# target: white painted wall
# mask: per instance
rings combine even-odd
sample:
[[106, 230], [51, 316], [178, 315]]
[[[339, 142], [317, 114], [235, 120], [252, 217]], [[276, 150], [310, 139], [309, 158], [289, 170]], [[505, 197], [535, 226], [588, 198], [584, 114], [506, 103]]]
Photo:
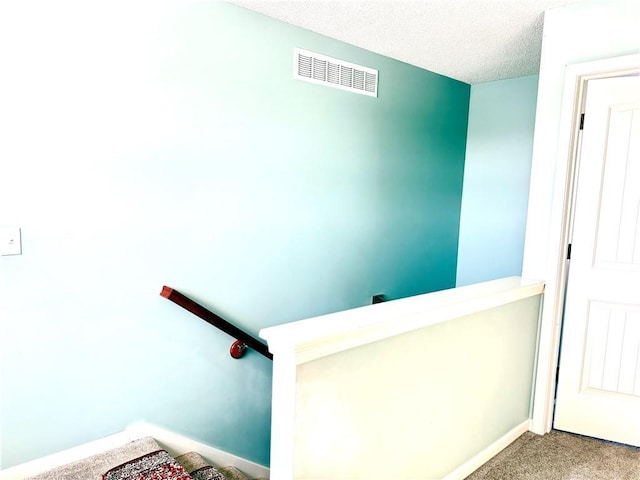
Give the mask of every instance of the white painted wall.
[[568, 65], [613, 57], [640, 53], [640, 2], [630, 1], [587, 1], [546, 11], [539, 81], [528, 213], [523, 266], [523, 277], [546, 279], [549, 248], [549, 235], [552, 218], [551, 212], [557, 155], [561, 105], [565, 68]]
[[552, 406], [548, 400], [550, 392], [553, 387], [557, 350], [557, 344], [554, 340], [557, 327], [555, 313], [561, 300], [556, 278], [557, 261], [564, 252], [560, 246], [560, 235], [562, 223], [562, 212], [551, 207], [555, 202], [562, 206], [563, 186], [555, 180], [566, 175], [565, 170], [557, 170], [558, 164], [564, 169], [567, 163], [566, 153], [558, 154], [561, 126], [561, 115], [566, 66], [575, 64], [640, 53], [640, 3], [629, 1], [587, 1], [551, 10], [545, 14], [545, 21], [538, 94], [528, 213], [523, 264], [523, 276], [545, 280], [547, 285], [542, 317], [534, 409], [531, 429], [540, 434], [550, 429]]

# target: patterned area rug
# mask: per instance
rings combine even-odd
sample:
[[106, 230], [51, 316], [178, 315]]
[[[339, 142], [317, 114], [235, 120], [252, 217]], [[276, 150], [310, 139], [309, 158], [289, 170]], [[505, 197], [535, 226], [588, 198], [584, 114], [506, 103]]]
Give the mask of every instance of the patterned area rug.
[[217, 469], [212, 466], [206, 466], [201, 468], [190, 473], [191, 477], [195, 480], [226, 480], [225, 476], [222, 475]]
[[111, 469], [102, 476], [103, 480], [192, 480], [192, 478], [183, 467], [179, 464], [165, 450], [160, 450], [142, 456]]
[[196, 452], [189, 452], [180, 456], [176, 457], [176, 461], [190, 474], [193, 479], [198, 480], [228, 480], [220, 471], [208, 463], [201, 455]]
[[226, 467], [221, 467], [219, 470], [223, 475], [226, 480], [248, 480], [246, 476], [235, 467], [233, 466], [228, 466]]

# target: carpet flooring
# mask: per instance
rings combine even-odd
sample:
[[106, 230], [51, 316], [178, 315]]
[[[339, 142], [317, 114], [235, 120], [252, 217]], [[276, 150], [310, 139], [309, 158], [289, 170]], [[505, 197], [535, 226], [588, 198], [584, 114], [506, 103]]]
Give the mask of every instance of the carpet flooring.
[[541, 436], [528, 432], [524, 434], [494, 458], [470, 475], [466, 480], [634, 480], [640, 480], [640, 448], [627, 446], [558, 431], [553, 431], [546, 435]]
[[108, 470], [124, 462], [155, 451], [161, 448], [157, 442], [151, 437], [147, 437], [103, 453], [53, 469], [44, 473], [31, 477], [25, 480], [98, 480], [102, 479], [102, 474]]

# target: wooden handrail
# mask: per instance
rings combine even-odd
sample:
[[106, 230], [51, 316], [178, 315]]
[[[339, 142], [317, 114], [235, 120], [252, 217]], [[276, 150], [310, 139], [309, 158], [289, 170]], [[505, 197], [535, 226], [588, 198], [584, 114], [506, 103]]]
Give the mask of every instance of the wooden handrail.
[[176, 290], [167, 286], [163, 286], [160, 295], [175, 303], [183, 308], [233, 337], [238, 341], [231, 346], [231, 355], [235, 358], [241, 357], [246, 347], [252, 348], [257, 352], [272, 360], [273, 358], [266, 345], [255, 338], [204, 307]]

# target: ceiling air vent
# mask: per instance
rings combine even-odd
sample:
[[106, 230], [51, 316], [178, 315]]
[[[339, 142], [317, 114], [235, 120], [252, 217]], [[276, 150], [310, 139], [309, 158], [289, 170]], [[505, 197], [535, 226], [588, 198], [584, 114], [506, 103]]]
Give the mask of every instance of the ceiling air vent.
[[378, 70], [354, 64], [297, 48], [294, 51], [294, 78], [306, 81], [370, 96], [377, 97]]

